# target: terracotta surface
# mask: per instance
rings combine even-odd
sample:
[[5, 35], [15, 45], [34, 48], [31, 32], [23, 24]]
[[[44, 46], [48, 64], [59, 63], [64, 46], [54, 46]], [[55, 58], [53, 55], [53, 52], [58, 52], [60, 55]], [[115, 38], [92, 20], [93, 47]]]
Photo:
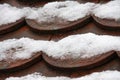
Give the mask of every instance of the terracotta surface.
[[[72, 69], [61, 69], [52, 67], [46, 63], [45, 63], [43, 59], [37, 63], [33, 65], [32, 66], [25, 69], [9, 73], [7, 72], [0, 72], [0, 80], [4, 80], [6, 77], [13, 76], [21, 76], [26, 75], [30, 73], [39, 72], [46, 76], [62, 76], [77, 77], [92, 73], [93, 72], [107, 70], [120, 70], [120, 60], [117, 56], [116, 58], [111, 60], [105, 64], [95, 68], [89, 69], [76, 69], [78, 70]], [[29, 30], [27, 26], [25, 26], [18, 30], [14, 32], [8, 33], [10, 34], [2, 35], [0, 36], [0, 40], [2, 40], [12, 38], [19, 38], [24, 36], [36, 39], [45, 39], [50, 40], [48, 39], [54, 40], [58, 40], [68, 35], [75, 34], [90, 32], [93, 32], [99, 34], [104, 34], [115, 35], [120, 36], [120, 32], [114, 31], [103, 30], [98, 28], [94, 25], [92, 21], [84, 27], [77, 30], [61, 34], [56, 34], [52, 35], [52, 38], [51, 35], [39, 34], [39, 35], [34, 33]]]
[[79, 30], [72, 31], [65, 33], [61, 34], [63, 33], [59, 34], [54, 34], [51, 39], [56, 41], [65, 37], [69, 35], [78, 34], [86, 33], [90, 32], [98, 34], [111, 35], [116, 36], [120, 36], [120, 31], [114, 31], [106, 30], [99, 28], [93, 23], [95, 21], [92, 20], [91, 22], [82, 28], [78, 29]]
[[34, 20], [26, 19], [26, 22], [32, 31], [38, 33], [47, 33], [47, 34], [51, 33], [55, 34], [53, 33], [61, 33], [73, 30], [78, 29], [82, 27], [91, 21], [91, 16], [87, 16], [83, 18], [76, 21], [70, 22], [66, 22], [60, 23], [56, 21], [55, 23], [48, 23], [44, 24], [46, 23], [40, 24]]
[[7, 34], [1, 35], [0, 36], [0, 41], [7, 39], [16, 38], [27, 37], [32, 38], [37, 40], [41, 39], [42, 40], [49, 40], [50, 39], [52, 35], [50, 34], [36, 34], [30, 31], [28, 27], [29, 26], [24, 25], [24, 26], [17, 30], [13, 32]]
[[95, 23], [99, 28], [111, 30], [116, 30], [120, 31], [120, 22], [118, 21], [105, 19], [101, 19], [93, 15], [92, 17], [93, 17]]
[[[74, 77], [78, 77], [89, 74], [93, 72], [96, 72], [106, 70], [119, 70], [120, 72], [120, 58], [116, 57], [114, 58], [116, 59], [112, 59], [108, 62], [102, 65], [95, 68], [89, 69], [65, 69], [55, 68], [46, 63], [43, 59], [39, 61], [35, 64], [29, 67], [18, 71], [19, 70], [12, 72], [0, 72], [0, 80], [4, 80], [6, 78], [10, 76], [23, 76], [31, 73], [38, 72], [39, 72], [46, 76], [65, 76]], [[114, 31], [104, 30], [99, 28], [94, 25], [93, 20], [88, 24], [84, 26], [84, 27], [77, 30], [72, 31], [64, 33], [56, 34], [39, 34], [33, 33], [33, 32], [29, 30], [28, 26], [26, 25], [19, 29], [13, 32], [7, 34], [1, 35], [0, 36], [0, 41], [7, 39], [14, 38], [29, 37], [34, 39], [51, 40], [56, 40], [56, 41], [69, 35], [74, 34], [79, 34], [83, 33], [92, 32], [98, 34], [102, 34], [113, 35], [120, 36], [120, 31]]]
[[17, 71], [19, 69], [20, 70], [28, 67], [36, 63], [41, 60], [42, 54], [41, 56], [41, 52], [40, 52], [38, 53], [37, 53], [30, 58], [28, 59], [21, 60], [11, 61], [12, 60], [5, 61], [1, 61], [0, 64], [0, 72], [10, 72]]
[[18, 0], [2, 0], [1, 3], [5, 3], [3, 2], [11, 4], [12, 6], [21, 7], [27, 7], [28, 6], [33, 7], [37, 7], [41, 6], [46, 3], [48, 2], [46, 1], [42, 2], [38, 3], [40, 2], [34, 4], [30, 3], [29, 4], [25, 3], [24, 4], [21, 2], [16, 1]]
[[87, 69], [96, 68], [94, 67], [99, 66], [105, 63], [106, 63], [117, 56], [118, 55], [114, 52], [116, 51], [111, 51], [106, 53], [105, 53], [101, 55], [94, 56], [90, 58], [80, 59], [82, 58], [75, 58], [77, 59], [69, 58], [65, 59], [61, 60], [62, 59], [56, 59], [52, 57], [47, 56], [46, 54], [42, 54], [44, 60], [49, 64], [54, 67], [66, 69], [70, 68], [68, 69], [78, 69], [76, 68], [81, 69]]
[[5, 25], [0, 26], [0, 34], [3, 34], [11, 32], [16, 30], [23, 26], [24, 26], [25, 22], [25, 19], [23, 18], [14, 23], [12, 23]]

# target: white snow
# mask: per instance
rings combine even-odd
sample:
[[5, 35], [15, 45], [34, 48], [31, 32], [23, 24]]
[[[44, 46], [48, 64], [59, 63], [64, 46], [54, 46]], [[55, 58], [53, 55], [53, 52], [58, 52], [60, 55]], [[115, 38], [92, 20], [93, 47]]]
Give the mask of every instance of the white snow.
[[15, 22], [20, 19], [24, 17], [25, 17], [26, 10], [25, 12], [24, 9], [20, 9], [12, 6], [8, 4], [0, 4], [0, 26], [3, 25]]
[[94, 15], [103, 19], [105, 18], [108, 19], [113, 19], [117, 21], [119, 21], [120, 19], [120, 0], [113, 0], [115, 1], [111, 1], [105, 4], [98, 4], [87, 2], [89, 3], [80, 3], [76, 1], [62, 1], [50, 2], [44, 5], [43, 7], [35, 8], [26, 7], [22, 8], [17, 8], [8, 4], [0, 4], [0, 26], [3, 25], [15, 22], [20, 19], [24, 17], [27, 19], [31, 19], [35, 20], [40, 23], [56, 23], [57, 20], [59, 24], [60, 23], [75, 21], [83, 18], [91, 14], [95, 14]]
[[38, 10], [34, 10], [33, 8], [33, 11], [29, 12], [31, 13], [27, 15], [27, 19], [33, 19], [39, 22], [40, 23], [49, 22], [47, 23], [54, 22], [57, 20], [60, 20], [60, 22], [73, 21], [75, 21], [82, 18], [87, 16], [91, 14], [90, 13], [92, 8], [95, 4], [93, 3], [89, 3], [81, 4], [76, 1], [61, 1], [57, 2], [57, 1], [55, 2], [51, 2], [46, 4], [42, 7], [38, 8]]
[[115, 1], [111, 1], [105, 4], [102, 4], [96, 5], [96, 8], [94, 8], [93, 13], [94, 15], [102, 19], [112, 19], [118, 21], [120, 21], [120, 0], [113, 0]]
[[4, 60], [8, 61], [9, 59], [9, 61], [12, 60], [13, 61], [19, 59], [28, 59], [32, 57], [34, 55], [36, 54], [34, 53], [41, 52], [39, 51], [44, 50], [44, 46], [45, 48], [48, 43], [49, 42], [40, 40], [39, 41], [27, 38], [22, 38], [20, 39], [9, 39], [2, 42], [0, 42], [0, 61]]
[[11, 77], [4, 79], [7, 80], [120, 80], [120, 72], [118, 71], [113, 71], [107, 70], [109, 71], [96, 72], [92, 73], [92, 74], [77, 78], [72, 78], [66, 77], [60, 76], [62, 77], [50, 77], [42, 76], [41, 74], [37, 73], [29, 74], [25, 76], [19, 77]]
[[98, 55], [100, 55], [107, 52], [112, 51], [110, 50], [120, 51], [120, 37], [117, 37], [105, 35], [98, 35], [91, 33], [88, 33], [84, 34], [72, 35], [62, 39], [62, 40], [59, 41], [54, 43], [55, 44], [49, 45], [48, 46], [48, 47], [44, 52], [48, 55], [53, 57], [54, 58], [66, 59], [67, 58], [88, 58]]
[[97, 55], [101, 55], [105, 53], [113, 50], [118, 51], [120, 51], [120, 37], [114, 36], [102, 35], [98, 35], [91, 33], [88, 33], [84, 34], [72, 35], [62, 39], [57, 42], [52, 41], [36, 40], [31, 39], [27, 38], [15, 39], [10, 39], [0, 42], [0, 61], [5, 60], [7, 61], [9, 59], [13, 60], [22, 59], [27, 59], [31, 57], [36, 53], [42, 51], [49, 56], [52, 56], [54, 58], [64, 59], [71, 58], [90, 58]]
[[20, 19], [24, 17], [28, 19], [32, 19], [35, 20], [40, 23], [53, 23], [57, 21], [59, 22], [57, 23], [60, 23], [74, 21], [78, 20], [87, 16], [91, 14], [91, 13], [100, 18], [105, 19], [113, 19], [117, 21], [120, 21], [120, 0], [113, 0], [115, 1], [111, 1], [105, 4], [98, 4], [87, 2], [89, 3], [79, 3], [76, 1], [62, 1], [50, 2], [44, 5], [43, 7], [35, 8], [26, 7], [22, 8], [17, 8], [8, 4], [0, 4], [0, 26], [3, 25], [15, 22]]
[[81, 4], [76, 1], [62, 1], [60, 2], [51, 2], [47, 4], [46, 4], [42, 7], [36, 8], [32, 8], [28, 7], [20, 8], [15, 7], [8, 4], [0, 4], [0, 26], [3, 25], [4, 25], [15, 22], [20, 19], [24, 17], [26, 17], [28, 19], [33, 19], [41, 23], [44, 22], [53, 22], [57, 20], [58, 19], [61, 21], [59, 22], [74, 21], [80, 19], [90, 14], [91, 9], [94, 4], [95, 3], [91, 3]]

